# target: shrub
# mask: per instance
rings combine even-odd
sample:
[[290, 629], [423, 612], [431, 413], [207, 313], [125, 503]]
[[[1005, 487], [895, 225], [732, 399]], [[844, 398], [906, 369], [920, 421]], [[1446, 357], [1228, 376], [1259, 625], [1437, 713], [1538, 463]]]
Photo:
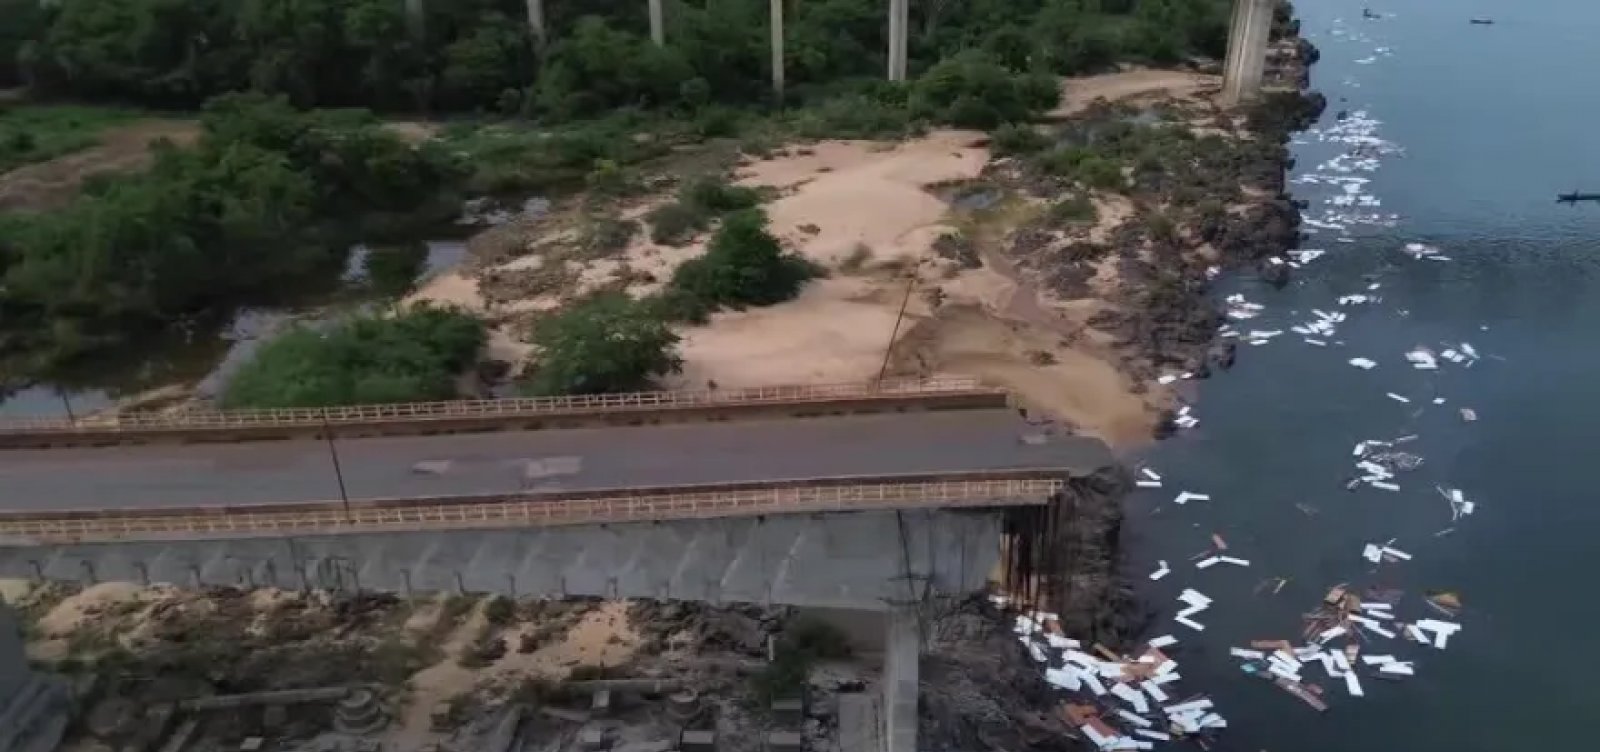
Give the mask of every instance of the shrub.
[[474, 317], [454, 309], [418, 306], [391, 317], [360, 317], [334, 325], [326, 331], [299, 326], [263, 345], [227, 384], [221, 402], [228, 408], [268, 408], [311, 407], [447, 399], [456, 396], [456, 378], [473, 362], [486, 339], [485, 326]]
[[991, 147], [994, 154], [1001, 157], [1032, 154], [1041, 151], [1050, 144], [1049, 138], [1034, 128], [1024, 124], [1006, 124], [995, 130], [991, 139]]
[[651, 241], [661, 245], [677, 246], [686, 243], [709, 226], [709, 217], [692, 205], [674, 201], [655, 208], [646, 214], [645, 219], [651, 228]]
[[675, 349], [680, 338], [648, 307], [635, 302], [624, 294], [612, 292], [595, 295], [580, 302], [561, 313], [539, 321], [534, 327], [533, 340], [540, 352], [537, 366], [524, 390], [535, 395], [586, 394], [637, 391], [647, 388], [654, 378], [681, 370], [682, 362]]
[[1014, 73], [980, 52], [970, 50], [938, 62], [913, 85], [910, 102], [912, 114], [961, 127], [993, 128], [1007, 122], [1026, 122], [1055, 103], [1057, 96], [1053, 82], [1046, 76]]
[[672, 289], [710, 308], [723, 307], [740, 308], [751, 305], [768, 305], [793, 298], [805, 281], [818, 273], [815, 267], [797, 256], [783, 252], [777, 239], [766, 230], [766, 217], [757, 210], [744, 210], [728, 216], [713, 238], [705, 255], [681, 265], [676, 271], [670, 285]]
[[702, 176], [681, 187], [676, 201], [653, 209], [646, 217], [652, 228], [651, 237], [653, 242], [664, 245], [681, 245], [708, 228], [714, 218], [726, 213], [756, 206], [760, 201], [760, 193], [754, 189], [731, 185], [719, 176]]
[[1060, 199], [1051, 206], [1049, 211], [1051, 219], [1058, 222], [1094, 222], [1097, 217], [1097, 210], [1092, 201], [1082, 194], [1076, 194]]

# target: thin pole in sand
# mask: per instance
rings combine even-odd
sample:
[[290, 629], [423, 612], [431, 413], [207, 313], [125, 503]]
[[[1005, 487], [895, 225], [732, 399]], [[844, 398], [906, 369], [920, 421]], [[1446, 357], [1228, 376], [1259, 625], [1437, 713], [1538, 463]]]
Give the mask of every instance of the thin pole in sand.
[[891, 335], [887, 343], [877, 379], [877, 383], [881, 383], [885, 376], [893, 346], [897, 338], [912, 293], [916, 283], [916, 277], [914, 273], [909, 276], [907, 287], [901, 303]]

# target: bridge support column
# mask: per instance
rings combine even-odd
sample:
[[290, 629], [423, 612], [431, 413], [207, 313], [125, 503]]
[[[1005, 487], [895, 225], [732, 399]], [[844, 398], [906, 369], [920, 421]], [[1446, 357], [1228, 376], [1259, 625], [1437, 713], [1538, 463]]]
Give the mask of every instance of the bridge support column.
[[664, 31], [663, 0], [649, 0], [648, 4], [651, 40], [658, 46], [664, 46], [665, 40]]
[[772, 80], [774, 94], [779, 100], [783, 99], [785, 86], [784, 18], [785, 10], [784, 6], [785, 0], [770, 0], [771, 50]]
[[1224, 71], [1223, 104], [1235, 105], [1253, 98], [1258, 94], [1262, 81], [1274, 10], [1273, 0], [1234, 0], [1227, 55]]
[[891, 606], [886, 615], [887, 628], [882, 682], [883, 690], [883, 739], [885, 752], [917, 752], [918, 709], [920, 676], [919, 667], [923, 635], [920, 614], [914, 605], [897, 605]]
[[547, 31], [543, 0], [526, 0], [526, 12], [530, 30], [536, 51], [542, 53], [546, 47], [547, 41]]
[[888, 80], [893, 81], [905, 81], [907, 68], [906, 62], [909, 19], [909, 0], [889, 0]]
[[424, 0], [404, 0], [404, 13], [407, 29], [413, 38], [419, 38], [423, 35], [425, 28], [425, 15]]

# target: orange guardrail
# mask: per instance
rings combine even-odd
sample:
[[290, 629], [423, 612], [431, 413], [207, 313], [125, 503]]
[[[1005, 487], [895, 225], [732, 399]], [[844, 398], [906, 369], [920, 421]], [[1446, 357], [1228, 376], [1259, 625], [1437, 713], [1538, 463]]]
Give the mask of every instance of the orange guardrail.
[[976, 378], [935, 378], [843, 384], [774, 386], [736, 389], [644, 392], [637, 393], [404, 403], [317, 408], [258, 409], [218, 411], [193, 410], [170, 413], [128, 413], [71, 420], [60, 418], [0, 419], [0, 434], [24, 434], [122, 431], [135, 432], [265, 428], [305, 428], [389, 422], [419, 422], [504, 417], [528, 417], [600, 413], [761, 405], [820, 403], [845, 400], [901, 400], [967, 393], [982, 394], [1004, 394], [1003, 390], [983, 386]]
[[914, 476], [626, 489], [582, 492], [364, 500], [345, 505], [337, 501], [288, 504], [55, 512], [0, 511], [0, 540], [29, 544], [306, 534], [529, 527], [908, 508], [981, 507], [1044, 504], [1064, 487], [1065, 470], [1040, 469]]

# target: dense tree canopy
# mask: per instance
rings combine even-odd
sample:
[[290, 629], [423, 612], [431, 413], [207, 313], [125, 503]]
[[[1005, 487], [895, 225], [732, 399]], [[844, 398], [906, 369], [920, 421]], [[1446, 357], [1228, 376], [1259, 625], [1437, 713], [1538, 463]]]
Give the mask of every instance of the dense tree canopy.
[[486, 339], [483, 323], [460, 311], [423, 306], [389, 317], [359, 317], [324, 329], [296, 328], [264, 344], [229, 382], [221, 400], [229, 408], [317, 407], [456, 398], [456, 380], [475, 360]]
[[253, 95], [231, 95], [213, 100], [202, 117], [203, 135], [192, 149], [158, 143], [153, 166], [145, 173], [100, 179], [88, 194], [62, 210], [0, 221], [0, 370], [13, 375], [47, 372], [85, 351], [123, 344], [141, 329], [168, 327], [190, 315], [293, 286], [311, 271], [338, 266], [347, 241], [329, 230], [353, 217], [383, 213], [402, 216], [427, 202], [459, 177], [452, 160], [432, 148], [407, 145], [360, 112], [299, 114], [281, 100]]
[[[711, 100], [733, 103], [763, 101], [769, 94], [767, 0], [680, 0], [666, 4], [668, 46], [659, 49], [649, 42], [645, 4], [634, 0], [578, 0], [548, 3], [550, 46], [540, 54], [533, 45], [522, 0], [454, 0], [428, 3], [421, 24], [409, 23], [401, 0], [58, 0], [42, 10], [34, 0], [0, 0], [0, 84], [23, 75], [43, 92], [131, 100], [155, 106], [194, 106], [216, 94], [247, 89], [286, 95], [294, 104], [398, 109], [507, 112], [554, 118], [588, 115], [621, 106], [696, 108]], [[931, 0], [912, 4], [911, 73], [915, 76], [963, 50], [985, 51], [996, 63], [1016, 71], [1083, 72], [1128, 58], [1167, 63], [1189, 54], [1221, 55], [1224, 46], [1228, 0]], [[886, 6], [881, 0], [810, 0], [792, 5], [786, 27], [787, 76], [797, 92], [832, 91], [850, 79], [881, 78], [885, 66]]]
[[616, 393], [648, 389], [655, 378], [680, 371], [682, 364], [677, 352], [678, 336], [645, 305], [634, 301], [623, 293], [611, 292], [592, 296], [535, 325], [533, 340], [539, 351], [536, 367], [525, 387], [528, 393], [539, 395]]

